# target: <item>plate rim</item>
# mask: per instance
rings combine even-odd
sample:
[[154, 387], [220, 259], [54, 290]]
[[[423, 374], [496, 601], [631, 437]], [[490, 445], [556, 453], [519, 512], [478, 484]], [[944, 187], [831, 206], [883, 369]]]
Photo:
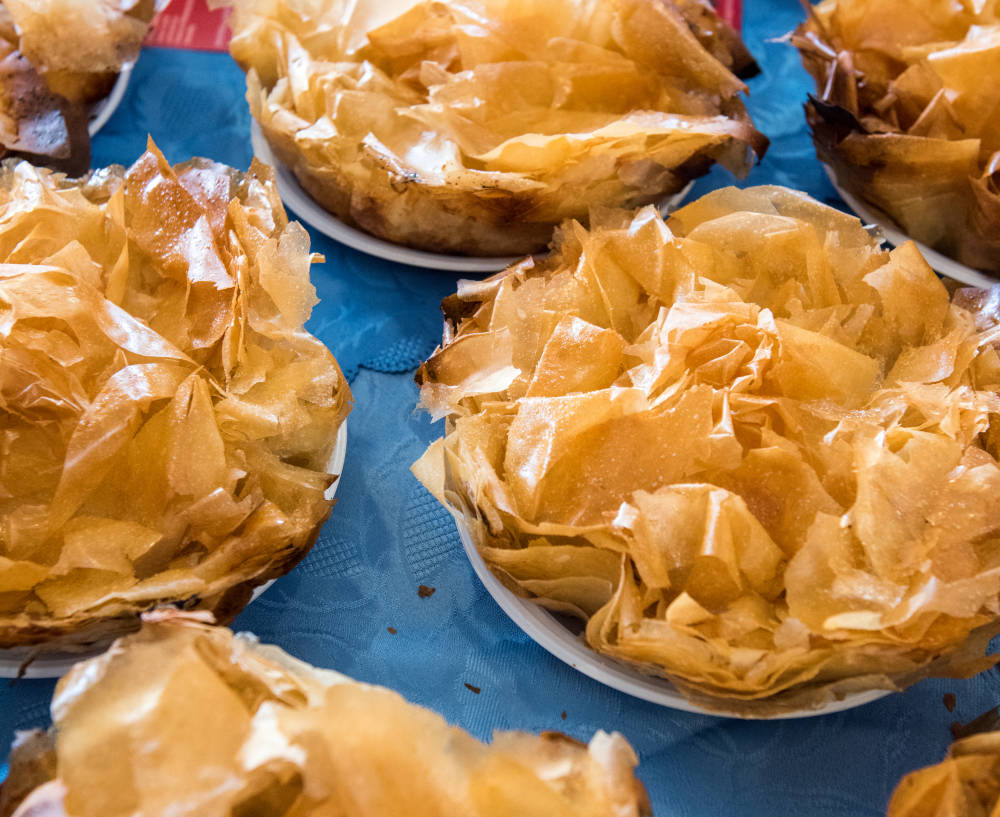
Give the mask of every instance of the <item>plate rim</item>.
[[[442, 254], [420, 250], [393, 243], [346, 224], [321, 206], [302, 188], [292, 171], [276, 157], [256, 120], [251, 117], [251, 143], [255, 157], [274, 169], [280, 198], [300, 219], [330, 239], [370, 256], [425, 269], [449, 272], [492, 273], [501, 271], [527, 257], [527, 254], [499, 257], [480, 257]], [[694, 179], [678, 193], [665, 198], [658, 206], [662, 213], [667, 213], [679, 206], [686, 198], [694, 184]]]
[[257, 121], [251, 118], [251, 143], [255, 157], [274, 169], [279, 194], [282, 200], [299, 218], [324, 235], [344, 245], [370, 256], [427, 269], [446, 271], [482, 273], [502, 271], [525, 256], [488, 257], [472, 257], [433, 253], [395, 244], [348, 225], [320, 206], [301, 186], [291, 170], [276, 157], [267, 142]]
[[968, 286], [987, 288], [1000, 284], [1000, 276], [994, 278], [985, 273], [963, 264], [910, 237], [884, 213], [860, 199], [848, 191], [840, 184], [832, 167], [824, 162], [820, 162], [830, 182], [838, 194], [857, 216], [866, 222], [874, 224], [882, 231], [887, 242], [897, 247], [912, 240], [929, 265], [938, 273]]
[[130, 81], [133, 69], [133, 63], [126, 63], [121, 68], [109, 94], [94, 104], [88, 124], [88, 134], [92, 139], [105, 126], [119, 106], [123, 99]]
[[[18, 674], [25, 660], [24, 652], [30, 652], [30, 648], [0, 648], [0, 678], [50, 679], [62, 677], [75, 663], [100, 655], [111, 645], [109, 641], [98, 648], [92, 648], [76, 652], [62, 652], [39, 655], [29, 664], [24, 673]], [[346, 457], [348, 434], [346, 417], [340, 426], [328, 466], [331, 474], [338, 476], [325, 493], [325, 498], [330, 501], [334, 498], [342, 476]], [[255, 601], [278, 580], [274, 579], [256, 587], [247, 606]], [[19, 654], [15, 656], [7, 655], [8, 649], [20, 650]]]
[[839, 700], [831, 701], [819, 708], [761, 716], [714, 711], [703, 708], [685, 698], [668, 680], [645, 675], [611, 658], [601, 655], [584, 644], [582, 639], [574, 635], [545, 608], [513, 593], [491, 571], [472, 540], [469, 529], [461, 515], [451, 512], [466, 554], [474, 571], [487, 591], [512, 621], [537, 644], [552, 655], [588, 677], [618, 691], [667, 708], [713, 717], [743, 720], [789, 720], [822, 716], [856, 708], [890, 695], [890, 690], [871, 690], [850, 694]]

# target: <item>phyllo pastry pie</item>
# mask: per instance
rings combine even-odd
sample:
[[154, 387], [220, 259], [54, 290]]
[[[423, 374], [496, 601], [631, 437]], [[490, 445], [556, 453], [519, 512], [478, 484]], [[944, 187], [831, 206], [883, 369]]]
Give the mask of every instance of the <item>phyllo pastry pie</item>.
[[156, 10], [167, 4], [159, 0], [5, 0], [0, 5], [0, 158], [11, 155], [79, 175], [89, 169], [88, 109], [108, 94], [123, 67], [135, 61]]
[[0, 610], [0, 646], [37, 645], [49, 651], [94, 641], [137, 627], [140, 611], [165, 602], [211, 612], [228, 621], [247, 603], [253, 588], [286, 572], [307, 552], [329, 512], [327, 463], [351, 401], [349, 388], [332, 354], [302, 327], [317, 299], [308, 277], [312, 257], [306, 230], [286, 218], [269, 169], [256, 163], [247, 174], [199, 158], [172, 168], [153, 146], [130, 168], [110, 167], [77, 181], [22, 163], [7, 162], [0, 171]]
[[58, 685], [52, 703], [53, 728], [47, 732], [21, 733], [11, 755], [10, 774], [0, 793], [2, 817], [163, 817], [185, 815], [204, 817], [396, 817], [639, 817], [650, 814], [644, 790], [633, 774], [637, 758], [621, 735], [598, 732], [587, 745], [558, 734], [497, 733], [489, 746], [388, 689], [358, 683], [334, 672], [314, 668], [271, 646], [259, 645], [250, 637], [181, 618], [160, 616], [98, 657], [77, 665]]
[[247, 74], [250, 111], [277, 157], [293, 171], [306, 191], [339, 219], [388, 240], [426, 250], [482, 256], [521, 254], [545, 248], [555, 226], [566, 217], [585, 219], [590, 206], [633, 206], [657, 201], [680, 190], [718, 161], [741, 177], [749, 170], [752, 154], [765, 152], [766, 139], [756, 131], [741, 101], [741, 79], [756, 67], [737, 34], [701, 0], [359, 0], [234, 0], [232, 53]]
[[[888, 817], [926, 817], [930, 815], [951, 815], [955, 817], [983, 817], [995, 814], [1000, 806], [1000, 731], [987, 731], [962, 737], [952, 744], [945, 760], [938, 764], [914, 771], [902, 779], [893, 794], [888, 807]], [[992, 727], [996, 730], [997, 724], [994, 716]]]
[[716, 190], [663, 220], [654, 209], [594, 214], [590, 230], [571, 222], [562, 227], [548, 259], [522, 262], [483, 282], [465, 282], [445, 302], [444, 344], [418, 371], [422, 405], [446, 421], [445, 434], [414, 468], [424, 484], [458, 515], [492, 571], [513, 591], [586, 623], [586, 643], [601, 653], [668, 679], [702, 707], [759, 715], [817, 706], [860, 689], [899, 689], [926, 675], [973, 673], [994, 663], [982, 656], [989, 636], [1000, 628], [1000, 467], [998, 461], [1000, 291], [960, 290], [952, 297], [911, 243], [887, 253], [858, 220], [783, 187]]
[[1000, 83], [1000, 5], [995, 1], [947, 0], [825, 0], [810, 10], [809, 19], [791, 36], [818, 90], [805, 106], [818, 154], [833, 170], [842, 188], [888, 215], [905, 233], [968, 266], [1000, 274]]

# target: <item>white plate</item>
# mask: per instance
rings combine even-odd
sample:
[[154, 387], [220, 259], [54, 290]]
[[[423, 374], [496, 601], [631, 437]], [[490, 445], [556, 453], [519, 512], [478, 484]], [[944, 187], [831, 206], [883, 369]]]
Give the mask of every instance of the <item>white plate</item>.
[[[582, 637], [574, 634], [546, 609], [511, 592], [489, 569], [472, 540], [468, 529], [461, 517], [456, 517], [456, 524], [465, 550], [474, 570], [489, 593], [513, 621], [538, 644], [554, 656], [590, 678], [629, 695], [673, 709], [719, 717], [738, 717], [747, 719], [751, 716], [736, 716], [704, 709], [686, 699], [669, 681], [645, 675], [623, 663], [602, 655], [588, 647]], [[846, 696], [817, 709], [773, 715], [768, 719], [786, 719], [812, 717], [854, 708], [881, 698], [890, 693], [885, 690], [874, 690]]]
[[[898, 246], [912, 240], [884, 213], [873, 206], [857, 198], [840, 185], [831, 167], [823, 163], [827, 175], [839, 195], [861, 219], [879, 227], [890, 244]], [[994, 277], [960, 263], [948, 257], [920, 242], [913, 241], [930, 266], [940, 274], [970, 286], [981, 287], [991, 287], [1000, 282], [1000, 276]]]
[[[301, 186], [291, 170], [277, 160], [256, 122], [251, 120], [251, 139], [255, 155], [263, 162], [273, 167], [276, 173], [278, 190], [283, 201], [298, 217], [323, 234], [349, 247], [373, 256], [418, 267], [446, 271], [484, 273], [500, 271], [520, 260], [524, 256], [496, 257], [472, 257], [432, 253], [395, 244], [376, 237], [362, 230], [349, 226], [319, 205]], [[660, 212], [667, 213], [676, 208], [689, 192], [693, 181], [681, 191], [660, 204]]]
[[[105, 643], [99, 646], [91, 647], [77, 653], [64, 652], [38, 655], [27, 667], [20, 677], [27, 678], [57, 678], [63, 676], [76, 662], [98, 655], [104, 651], [109, 644]], [[347, 425], [345, 420], [339, 431], [329, 465], [330, 473], [338, 477], [324, 495], [329, 499], [334, 499], [343, 469], [347, 446]], [[33, 648], [0, 649], [0, 678], [17, 678], [24, 663], [29, 658]], [[255, 588], [250, 603], [256, 600], [269, 588], [273, 585], [275, 579]]]
[[119, 106], [124, 96], [131, 77], [133, 66], [127, 63], [122, 68], [108, 96], [92, 105], [88, 127], [89, 137], [94, 137], [104, 126]]

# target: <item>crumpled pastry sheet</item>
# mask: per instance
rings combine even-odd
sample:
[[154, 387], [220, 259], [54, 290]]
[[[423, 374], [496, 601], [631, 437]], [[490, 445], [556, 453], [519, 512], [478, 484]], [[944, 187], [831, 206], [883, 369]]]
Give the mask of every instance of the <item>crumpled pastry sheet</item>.
[[71, 102], [93, 102], [107, 94], [120, 69], [136, 60], [155, 13], [165, 7], [170, 0], [3, 0], [3, 14], [10, 17], [18, 30], [20, 51], [42, 76], [50, 89]]
[[167, 4], [161, 0], [5, 0], [0, 7], [0, 158], [17, 157], [75, 175], [84, 175], [90, 166], [88, 125], [90, 105], [107, 96], [122, 68], [136, 59], [155, 12]]
[[997, 463], [1000, 362], [996, 350], [999, 291], [961, 290], [953, 298], [911, 244], [886, 253], [854, 218], [782, 187], [716, 190], [664, 220], [653, 210], [594, 213], [592, 230], [567, 222], [545, 260], [527, 260], [483, 282], [465, 282], [443, 304], [447, 322], [442, 347], [418, 370], [422, 403], [436, 417], [447, 417], [446, 433], [413, 468], [421, 481], [465, 522], [489, 567], [514, 591], [586, 622], [586, 641], [593, 649], [670, 680], [701, 707], [756, 717], [814, 707], [854, 690], [901, 688], [927, 675], [970, 675], [995, 663], [982, 655], [1000, 620], [1000, 468]]
[[644, 790], [632, 773], [638, 758], [621, 735], [598, 732], [588, 746], [558, 734], [496, 733], [491, 745], [485, 745], [434, 713], [409, 703], [391, 690], [360, 684], [331, 671], [316, 669], [271, 646], [175, 615], [148, 621], [139, 633], [118, 641], [106, 654], [77, 665], [58, 685], [52, 702], [53, 730], [20, 734], [11, 757], [9, 777], [0, 793], [0, 815], [67, 817], [157, 817], [180, 814], [221, 817], [252, 814], [261, 817], [388, 817], [638, 817], [650, 814]]
[[269, 169], [256, 163], [247, 174], [198, 158], [172, 168], [153, 145], [129, 170], [114, 166], [77, 182], [24, 163], [5, 163], [0, 178], [0, 646], [37, 644], [47, 649], [63, 648], [137, 628], [139, 611], [161, 603], [179, 603], [230, 619], [246, 604], [253, 587], [285, 573], [306, 553], [329, 512], [327, 462], [351, 401], [349, 388], [331, 353], [302, 327], [317, 299], [308, 278], [311, 257], [307, 232], [285, 216]]
[[888, 817], [927, 817], [934, 815], [953, 817], [990, 817], [998, 813], [1000, 805], [1000, 732], [992, 731], [961, 738], [952, 745], [945, 760], [938, 764], [912, 772], [901, 781], [893, 794], [888, 807]]
[[455, 0], [441, 1], [385, 0], [234, 0], [232, 54], [247, 73], [250, 110], [279, 159], [293, 169], [306, 191], [340, 219], [391, 241], [433, 251], [508, 256], [545, 248], [556, 225], [565, 218], [585, 219], [591, 205], [633, 206], [653, 202], [678, 191], [717, 161], [742, 177], [749, 170], [753, 151], [762, 156], [768, 141], [754, 129], [739, 95], [747, 89], [737, 76], [757, 68], [736, 33], [699, 0]]
[[818, 90], [805, 107], [819, 157], [833, 168], [843, 187], [886, 213], [910, 236], [972, 267], [1000, 274], [1000, 87], [993, 79], [1000, 74], [1000, 6], [996, 1], [944, 3], [923, 0], [825, 0], [810, 10], [809, 18], [791, 35]]
[[70, 103], [49, 89], [36, 69], [18, 50], [19, 38], [9, 14], [0, 5], [0, 158], [16, 157], [72, 173], [85, 173], [90, 163], [87, 109], [83, 105]]

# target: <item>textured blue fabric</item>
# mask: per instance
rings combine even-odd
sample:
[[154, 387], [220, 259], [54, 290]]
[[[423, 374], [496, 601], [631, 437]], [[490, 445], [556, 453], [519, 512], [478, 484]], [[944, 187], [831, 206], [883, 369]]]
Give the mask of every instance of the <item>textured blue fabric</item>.
[[[932, 681], [856, 710], [815, 719], [758, 723], [686, 714], [638, 701], [583, 677], [536, 646], [503, 613], [481, 587], [466, 560], [450, 518], [409, 474], [408, 467], [441, 430], [413, 409], [418, 395], [410, 372], [440, 339], [439, 299], [453, 290], [455, 278], [364, 257], [313, 233], [315, 246], [328, 260], [313, 271], [322, 302], [309, 325], [333, 350], [351, 379], [355, 395], [346, 465], [333, 515], [311, 554], [240, 617], [236, 624], [310, 662], [397, 689], [409, 699], [440, 711], [451, 721], [485, 738], [495, 729], [559, 729], [586, 740], [597, 728], [623, 732], [641, 754], [640, 776], [649, 789], [656, 814], [683, 817], [749, 817], [791, 813], [804, 817], [874, 817], [883, 813], [888, 796], [903, 773], [941, 758], [950, 740], [949, 723], [969, 720], [1000, 701], [1000, 676], [993, 670], [970, 681]], [[173, 162], [201, 154], [244, 168], [251, 160], [242, 75], [226, 56], [150, 49], [142, 56], [124, 104], [94, 143], [95, 163], [129, 162], [140, 154], [148, 131]], [[751, 82], [750, 108], [759, 128], [772, 138], [771, 152], [745, 183], [778, 183], [800, 188], [823, 200], [837, 202], [815, 159], [800, 109], [809, 85], [793, 48], [770, 41], [793, 28], [803, 14], [795, 0], [747, 0], [745, 35], [764, 72]], [[6, 745], [14, 729], [45, 724], [53, 682], [25, 681], [0, 688], [0, 744]], [[718, 170], [696, 185], [695, 195], [731, 182]], [[958, 708], [950, 714], [941, 701], [945, 692], [957, 694]], [[418, 597], [420, 583], [437, 588], [432, 598]]]

